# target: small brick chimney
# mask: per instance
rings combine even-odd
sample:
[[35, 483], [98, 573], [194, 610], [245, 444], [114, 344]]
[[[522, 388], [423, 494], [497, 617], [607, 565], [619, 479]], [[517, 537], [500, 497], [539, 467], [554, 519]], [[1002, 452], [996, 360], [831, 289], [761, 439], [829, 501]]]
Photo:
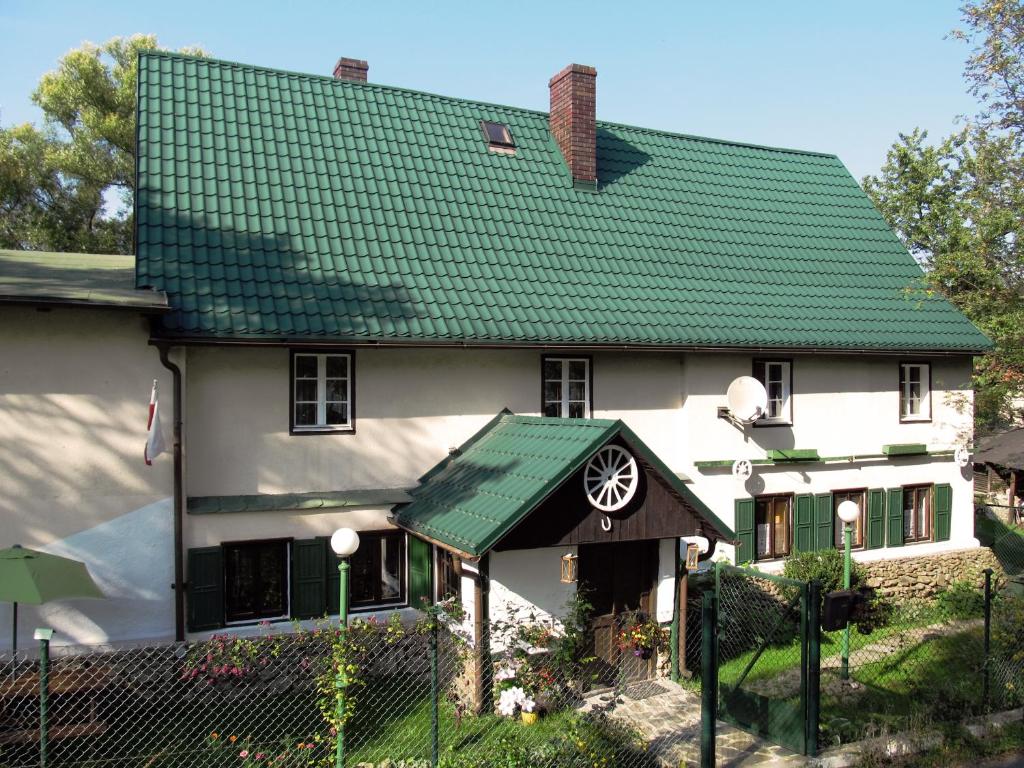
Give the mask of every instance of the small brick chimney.
[[368, 65], [368, 61], [342, 57], [338, 61], [334, 68], [333, 75], [335, 79], [364, 82], [367, 82]]
[[574, 182], [580, 182], [582, 186], [596, 186], [597, 178], [596, 149], [596, 68], [577, 64], [571, 64], [549, 80], [550, 99], [549, 128], [568, 165]]

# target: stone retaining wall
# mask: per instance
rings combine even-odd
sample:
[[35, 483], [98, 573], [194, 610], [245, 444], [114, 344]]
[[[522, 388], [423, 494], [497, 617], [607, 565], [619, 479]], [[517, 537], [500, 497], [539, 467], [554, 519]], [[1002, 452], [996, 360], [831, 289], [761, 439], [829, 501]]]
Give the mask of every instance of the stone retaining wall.
[[991, 550], [983, 547], [916, 557], [860, 563], [867, 576], [866, 584], [884, 595], [899, 599], [913, 598], [920, 599], [933, 597], [956, 581], [968, 581], [982, 588], [984, 584], [983, 570], [990, 567], [995, 571], [993, 582], [998, 586], [1005, 578], [1005, 574]]

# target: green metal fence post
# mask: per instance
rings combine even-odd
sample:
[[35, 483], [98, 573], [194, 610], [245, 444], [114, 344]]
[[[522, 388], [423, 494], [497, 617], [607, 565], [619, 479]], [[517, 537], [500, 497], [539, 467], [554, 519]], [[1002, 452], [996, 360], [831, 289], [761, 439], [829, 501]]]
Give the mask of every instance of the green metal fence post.
[[[346, 688], [348, 684], [346, 668], [338, 668], [336, 679], [336, 714], [337, 726], [335, 764], [336, 768], [345, 768], [345, 742], [344, 738], [345, 724]], [[339, 641], [344, 647], [343, 658], [347, 664], [349, 654], [347, 643], [348, 622], [349, 574], [350, 566], [348, 557], [342, 557], [338, 566], [339, 577]]]
[[993, 572], [992, 568], [987, 568], [983, 571], [985, 576], [984, 599], [984, 641], [983, 683], [982, 706], [986, 708], [989, 706], [990, 688], [991, 644], [991, 612], [992, 596], [991, 583]]
[[53, 629], [40, 628], [35, 631], [35, 638], [40, 641], [39, 693], [40, 707], [40, 729], [39, 733], [40, 761], [41, 768], [46, 768], [48, 762], [49, 718], [48, 714], [49, 674], [49, 646], [53, 633]]
[[702, 601], [702, 694], [701, 717], [701, 768], [715, 768], [716, 737], [716, 722], [718, 714], [718, 684], [717, 633], [718, 613], [717, 593], [705, 589]]
[[431, 768], [437, 768], [439, 760], [439, 699], [438, 648], [438, 617], [435, 612], [431, 617], [429, 641], [429, 647], [431, 671]]
[[820, 720], [820, 628], [821, 584], [817, 581], [811, 581], [808, 586], [807, 627], [807, 715], [806, 754], [814, 756], [818, 750], [818, 737]]

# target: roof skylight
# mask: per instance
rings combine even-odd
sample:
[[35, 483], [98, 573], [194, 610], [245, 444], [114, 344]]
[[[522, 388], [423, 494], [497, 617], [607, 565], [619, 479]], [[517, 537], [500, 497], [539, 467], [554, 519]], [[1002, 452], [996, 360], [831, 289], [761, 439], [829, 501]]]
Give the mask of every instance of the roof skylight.
[[481, 127], [490, 149], [502, 151], [514, 151], [515, 145], [512, 135], [507, 125], [501, 123], [490, 121], [481, 121]]

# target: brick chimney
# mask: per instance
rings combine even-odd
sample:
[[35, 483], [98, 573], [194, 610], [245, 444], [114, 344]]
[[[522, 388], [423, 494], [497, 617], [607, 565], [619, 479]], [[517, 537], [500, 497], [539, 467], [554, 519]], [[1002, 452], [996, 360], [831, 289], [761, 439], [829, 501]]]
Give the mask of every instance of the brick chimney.
[[596, 68], [572, 63], [549, 80], [550, 99], [549, 128], [563, 155], [570, 170], [574, 183], [580, 182], [582, 186], [596, 186], [597, 179], [596, 156]]
[[335, 79], [364, 82], [367, 82], [368, 65], [368, 61], [342, 57], [338, 61], [334, 68], [333, 75]]

